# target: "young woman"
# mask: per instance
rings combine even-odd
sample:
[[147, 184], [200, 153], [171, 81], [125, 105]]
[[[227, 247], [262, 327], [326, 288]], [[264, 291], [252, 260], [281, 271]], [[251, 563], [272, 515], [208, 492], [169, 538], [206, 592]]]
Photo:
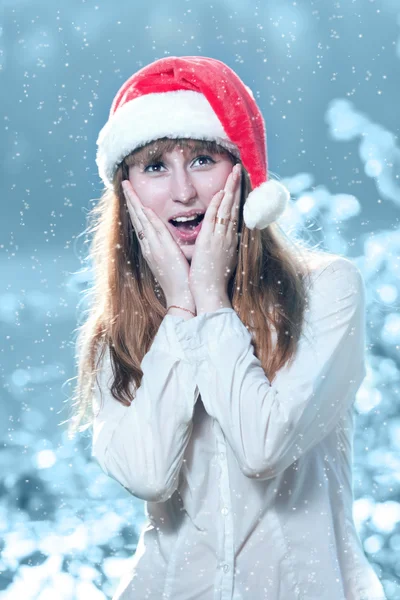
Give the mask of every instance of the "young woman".
[[[265, 123], [251, 91], [228, 66], [217, 60], [204, 57], [168, 57], [152, 63], [131, 76], [115, 95], [108, 120], [98, 138], [97, 166], [107, 188], [94, 212], [94, 234], [91, 250], [95, 273], [91, 307], [78, 339], [78, 410], [71, 429], [75, 432], [83, 419], [93, 426], [93, 454], [104, 471], [133, 495], [146, 501], [148, 522], [141, 533], [131, 569], [121, 580], [113, 600], [171, 599], [176, 600], [384, 600], [382, 586], [364, 554], [352, 517], [352, 469], [353, 401], [365, 374], [365, 289], [360, 271], [346, 258], [314, 250], [297, 240], [288, 240], [275, 222], [287, 205], [289, 193], [279, 182], [268, 179]], [[179, 223], [179, 216], [196, 219]]]

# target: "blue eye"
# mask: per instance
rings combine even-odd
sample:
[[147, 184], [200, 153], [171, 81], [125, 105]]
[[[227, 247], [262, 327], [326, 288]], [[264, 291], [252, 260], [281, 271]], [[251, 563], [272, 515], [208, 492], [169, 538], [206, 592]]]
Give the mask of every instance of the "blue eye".
[[[157, 162], [148, 165], [145, 167], [143, 172], [154, 173], [158, 173], [161, 171], [157, 170], [153, 170], [157, 167], [162, 167], [165, 165], [161, 162]], [[205, 164], [213, 164], [216, 162], [209, 156], [205, 155], [201, 155], [194, 159], [193, 163], [194, 163], [199, 160], [202, 160], [209, 161]]]
[[203, 155], [196, 158], [195, 161], [198, 160], [205, 160], [209, 161], [208, 165], [216, 162], [210, 157], [206, 155]]
[[160, 172], [158, 171], [149, 171], [150, 168], [154, 167], [163, 166], [163, 163], [159, 162], [153, 164], [151, 164], [145, 167], [144, 172]]

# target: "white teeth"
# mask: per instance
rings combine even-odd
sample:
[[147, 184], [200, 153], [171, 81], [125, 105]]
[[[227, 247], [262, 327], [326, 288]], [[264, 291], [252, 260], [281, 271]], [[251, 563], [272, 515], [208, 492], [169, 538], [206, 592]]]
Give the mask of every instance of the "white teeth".
[[186, 217], [178, 217], [172, 220], [175, 220], [173, 221], [183, 222], [187, 221], [194, 220], [199, 216], [197, 215], [192, 215], [194, 216]]

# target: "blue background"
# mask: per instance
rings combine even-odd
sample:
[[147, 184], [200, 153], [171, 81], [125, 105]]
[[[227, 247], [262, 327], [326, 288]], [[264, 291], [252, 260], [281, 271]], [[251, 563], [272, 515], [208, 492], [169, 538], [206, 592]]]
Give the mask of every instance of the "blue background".
[[0, 33], [1, 122], [0, 317], [1, 394], [0, 420], [0, 597], [49, 600], [110, 598], [135, 549], [140, 527], [144, 520], [143, 504], [106, 476], [90, 457], [90, 439], [83, 436], [73, 442], [67, 439], [65, 421], [75, 381], [74, 346], [76, 328], [84, 308], [83, 292], [90, 283], [90, 266], [84, 261], [87, 245], [84, 233], [88, 212], [104, 190], [95, 163], [97, 133], [107, 120], [111, 102], [120, 85], [135, 71], [154, 60], [169, 55], [203, 55], [218, 58], [232, 67], [252, 90], [266, 119], [269, 170], [291, 189], [291, 207], [279, 223], [290, 233], [306, 227], [306, 238], [355, 261], [363, 273], [367, 291], [367, 347], [368, 373], [357, 395], [354, 452], [354, 514], [364, 550], [383, 583], [389, 600], [400, 598], [400, 429], [399, 364], [400, 333], [399, 128], [400, 5], [397, 0], [296, 1], [214, 0], [203, 2], [172, 0], [167, 2], [51, 1], [3, 0]]

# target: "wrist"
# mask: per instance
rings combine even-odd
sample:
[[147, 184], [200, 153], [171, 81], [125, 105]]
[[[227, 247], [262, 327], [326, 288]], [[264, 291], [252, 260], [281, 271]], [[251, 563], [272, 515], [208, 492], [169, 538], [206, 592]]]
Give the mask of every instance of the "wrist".
[[194, 299], [191, 295], [180, 294], [180, 295], [166, 298], [166, 306], [167, 308], [173, 304], [191, 310], [195, 313], [196, 305]]
[[182, 294], [177, 297], [168, 298], [166, 306], [168, 314], [184, 317], [185, 319], [192, 318], [196, 315], [196, 306], [192, 296], [188, 293], [189, 294]]
[[197, 316], [206, 312], [213, 312], [221, 308], [233, 308], [230, 300], [228, 294], [223, 293], [219, 294], [215, 294], [196, 298]]

